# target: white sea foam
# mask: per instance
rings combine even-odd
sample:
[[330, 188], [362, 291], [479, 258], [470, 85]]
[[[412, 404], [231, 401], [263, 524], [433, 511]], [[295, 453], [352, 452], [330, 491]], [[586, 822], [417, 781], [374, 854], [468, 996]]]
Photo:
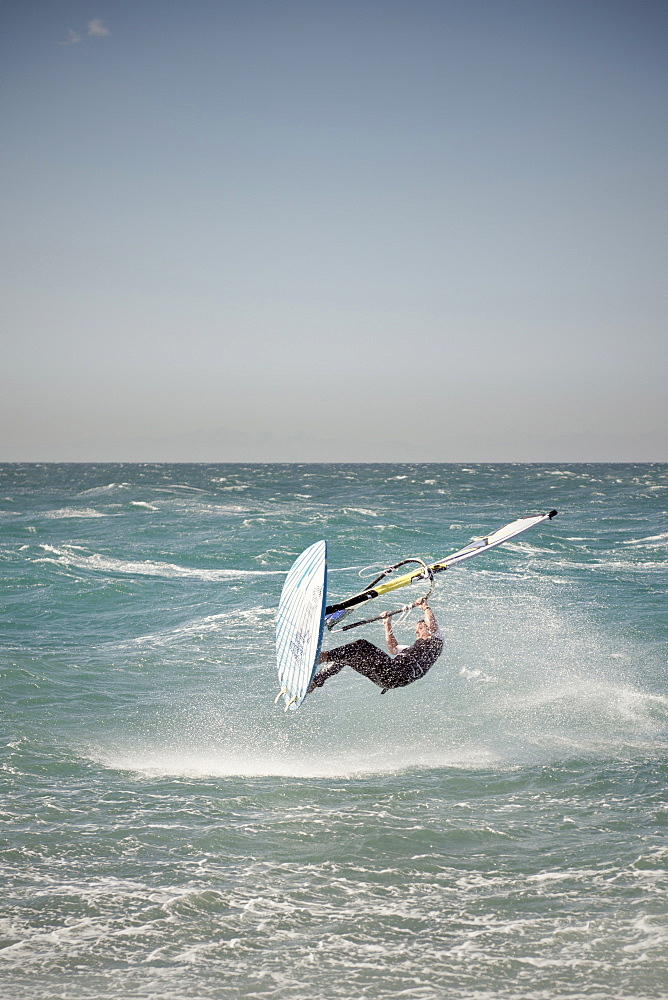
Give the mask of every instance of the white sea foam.
[[448, 768], [473, 770], [507, 767], [497, 754], [486, 748], [462, 748], [448, 752], [419, 754], [408, 757], [405, 753], [389, 752], [387, 747], [383, 747], [382, 758], [380, 754], [317, 753], [281, 752], [280, 746], [267, 751], [213, 750], [197, 752], [185, 749], [181, 751], [158, 750], [94, 752], [91, 757], [107, 768], [156, 777], [179, 777], [196, 778], [219, 777], [279, 777], [299, 779], [318, 778], [343, 779], [395, 774], [408, 771]]
[[[192, 705], [180, 734], [176, 729], [166, 741], [155, 740], [139, 749], [120, 743], [95, 752], [95, 760], [107, 767], [155, 776], [224, 777], [358, 778], [420, 771], [447, 770], [509, 772], [523, 766], [558, 762], [583, 756], [606, 759], [653, 753], [663, 744], [668, 723], [668, 698], [625, 684], [548, 675], [542, 684], [526, 677], [510, 690], [507, 683], [488, 684], [490, 677], [463, 676], [457, 685], [443, 677], [420, 691], [391, 693], [382, 698], [360, 677], [341, 675], [296, 713], [272, 711], [269, 698], [240, 701], [238, 694], [227, 690], [222, 673], [220, 695], [212, 691], [205, 706]], [[209, 623], [213, 628], [221, 626], [222, 615]], [[266, 626], [271, 613], [261, 608]]]

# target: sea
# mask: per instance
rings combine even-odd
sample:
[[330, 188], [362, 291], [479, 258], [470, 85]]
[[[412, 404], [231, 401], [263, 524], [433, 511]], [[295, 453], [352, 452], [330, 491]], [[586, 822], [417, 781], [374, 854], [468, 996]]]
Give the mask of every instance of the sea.
[[[0, 467], [2, 786], [0, 809], [0, 997], [4, 1000], [516, 1000], [668, 998], [668, 683], [667, 668], [668, 464], [8, 464]], [[443, 655], [423, 680], [386, 694], [347, 668], [291, 712], [274, 703], [278, 688], [274, 651], [275, 614], [286, 572], [301, 550], [321, 538], [328, 541], [330, 600], [355, 594], [378, 568], [411, 556], [434, 562], [510, 520], [556, 508], [559, 514], [514, 541], [439, 575], [431, 604], [446, 639]], [[382, 626], [375, 622], [349, 634], [382, 643]], [[416, 615], [397, 625], [398, 641], [410, 642]]]

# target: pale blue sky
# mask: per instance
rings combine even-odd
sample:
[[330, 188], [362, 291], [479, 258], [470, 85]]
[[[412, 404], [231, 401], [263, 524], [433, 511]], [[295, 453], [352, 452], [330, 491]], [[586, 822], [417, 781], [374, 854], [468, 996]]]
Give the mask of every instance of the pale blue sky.
[[668, 4], [651, 0], [357, 0], [230, 0], [48, 0], [2, 5], [2, 361], [0, 460], [362, 460], [503, 461], [668, 460], [666, 231]]

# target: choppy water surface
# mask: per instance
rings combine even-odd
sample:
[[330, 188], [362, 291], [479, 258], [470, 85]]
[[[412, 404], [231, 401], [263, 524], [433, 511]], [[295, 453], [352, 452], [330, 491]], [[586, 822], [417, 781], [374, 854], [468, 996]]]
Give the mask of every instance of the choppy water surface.
[[[0, 467], [0, 528], [3, 604], [3, 772], [0, 922], [0, 994], [4, 999], [291, 998], [635, 998], [668, 996], [668, 687], [666, 675], [666, 570], [668, 547], [667, 465], [349, 465], [314, 466], [14, 465]], [[359, 568], [415, 555], [434, 561], [509, 519], [557, 507], [560, 516], [520, 539], [441, 576], [432, 603], [446, 636], [446, 653], [422, 682], [387, 694], [346, 670], [290, 714], [274, 706], [273, 619], [284, 576], [297, 553], [320, 537], [329, 541], [331, 595], [359, 590]], [[381, 642], [382, 630], [374, 624], [356, 634]]]

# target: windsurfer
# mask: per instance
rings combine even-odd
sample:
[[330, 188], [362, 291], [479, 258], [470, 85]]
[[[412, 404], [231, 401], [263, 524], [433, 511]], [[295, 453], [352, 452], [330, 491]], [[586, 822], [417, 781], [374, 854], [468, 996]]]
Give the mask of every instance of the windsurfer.
[[413, 606], [423, 608], [425, 617], [417, 623], [415, 630], [416, 640], [411, 646], [400, 646], [393, 633], [391, 615], [387, 612], [383, 614], [385, 637], [389, 655], [367, 640], [363, 639], [321, 653], [319, 663], [325, 664], [315, 675], [309, 689], [310, 693], [340, 671], [347, 665], [370, 680], [385, 691], [405, 686], [423, 677], [442, 653], [443, 639], [434, 615], [424, 598], [415, 602]]

